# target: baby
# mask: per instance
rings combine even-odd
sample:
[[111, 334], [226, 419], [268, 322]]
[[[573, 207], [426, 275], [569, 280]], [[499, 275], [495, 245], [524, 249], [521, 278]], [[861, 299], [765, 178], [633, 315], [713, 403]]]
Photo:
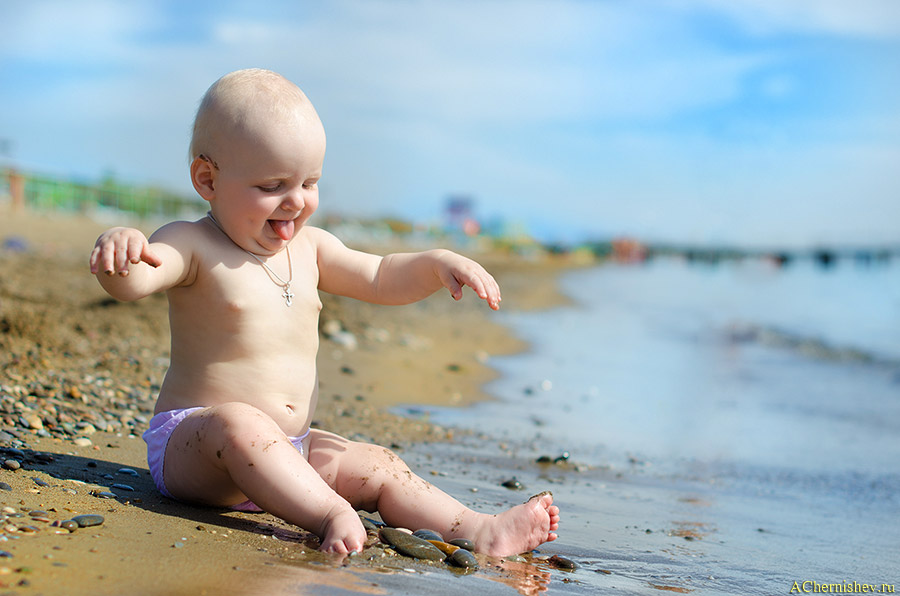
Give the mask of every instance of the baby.
[[438, 530], [447, 539], [462, 537], [473, 539], [479, 552], [503, 556], [527, 551], [555, 538], [560, 515], [548, 492], [497, 515], [475, 512], [416, 475], [391, 451], [309, 427], [317, 404], [318, 290], [380, 304], [406, 304], [423, 299], [445, 286], [456, 301], [462, 298], [462, 286], [469, 286], [496, 311], [502, 301], [498, 284], [478, 263], [447, 250], [377, 256], [349, 249], [330, 233], [305, 224], [316, 209], [326, 143], [324, 129], [310, 101], [297, 86], [274, 72], [255, 69], [232, 72], [214, 83], [201, 102], [192, 133], [190, 175], [195, 189], [209, 204], [209, 215], [196, 221], [167, 223], [148, 239], [137, 229], [113, 228], [100, 235], [90, 257], [91, 271], [110, 295], [121, 300], [135, 300], [165, 290], [170, 305], [171, 359], [145, 439], [151, 473], [162, 494], [181, 501], [253, 511], [265, 510], [318, 535], [324, 552], [360, 552], [367, 537], [356, 510], [378, 511], [388, 525]]

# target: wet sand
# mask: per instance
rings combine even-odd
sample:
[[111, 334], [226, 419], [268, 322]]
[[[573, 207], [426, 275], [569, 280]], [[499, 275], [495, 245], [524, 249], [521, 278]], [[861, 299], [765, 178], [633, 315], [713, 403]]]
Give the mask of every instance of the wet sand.
[[[87, 218], [55, 214], [14, 214], [0, 206], [0, 323], [0, 456], [10, 463], [0, 471], [0, 507], [5, 517], [0, 556], [0, 587], [10, 594], [165, 594], [394, 593], [398, 591], [448, 593], [471, 589], [483, 593], [537, 592], [545, 589], [550, 572], [545, 562], [513, 563], [482, 559], [482, 569], [461, 583], [455, 572], [403, 558], [371, 561], [360, 558], [345, 560], [315, 553], [317, 538], [270, 515], [232, 512], [184, 505], [159, 496], [148, 474], [141, 435], [152, 413], [154, 399], [166, 367], [169, 349], [165, 298], [157, 295], [135, 303], [117, 303], [105, 294], [87, 270], [87, 257], [97, 235], [107, 226]], [[490, 318], [490, 311], [470, 294], [458, 304], [443, 292], [409, 307], [380, 307], [324, 296], [323, 326], [334, 320], [357, 340], [355, 349], [323, 335], [320, 353], [321, 399], [314, 425], [351, 437], [392, 447], [421, 474], [442, 480], [459, 465], [458, 456], [440, 447], [461, 440], [460, 432], [438, 427], [425, 420], [394, 415], [386, 409], [399, 404], [464, 404], [488, 398], [480, 388], [496, 374], [483, 364], [488, 356], [520, 351], [526, 347]], [[498, 277], [504, 292], [504, 308], [545, 308], [564, 301], [553, 282], [567, 264], [554, 261], [525, 262], [500, 255], [476, 255]], [[80, 514], [102, 514], [105, 523], [72, 532], [52, 525]], [[453, 495], [462, 498], [473, 488], [459, 485]]]

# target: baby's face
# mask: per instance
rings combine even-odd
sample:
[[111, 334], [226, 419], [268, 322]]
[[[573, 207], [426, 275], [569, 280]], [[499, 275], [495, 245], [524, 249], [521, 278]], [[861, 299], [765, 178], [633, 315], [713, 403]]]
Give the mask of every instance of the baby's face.
[[214, 198], [210, 199], [211, 210], [233, 241], [243, 248], [259, 255], [271, 255], [281, 251], [300, 230], [318, 206], [318, 183], [321, 177], [325, 150], [325, 134], [319, 119], [312, 110], [297, 109], [291, 117], [277, 119], [261, 117], [217, 147], [216, 154], [207, 156], [218, 167], [214, 171]]

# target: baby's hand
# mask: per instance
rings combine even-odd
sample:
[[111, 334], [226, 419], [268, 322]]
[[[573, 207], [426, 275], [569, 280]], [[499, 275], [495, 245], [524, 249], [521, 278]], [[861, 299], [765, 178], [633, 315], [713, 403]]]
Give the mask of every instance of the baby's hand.
[[448, 289], [455, 300], [460, 300], [463, 295], [462, 287], [466, 285], [472, 288], [479, 297], [487, 301], [488, 305], [494, 310], [499, 310], [502, 299], [499, 286], [493, 277], [477, 262], [452, 252], [447, 251], [438, 258], [437, 274], [443, 285]]
[[92, 274], [96, 274], [101, 270], [110, 276], [116, 273], [123, 277], [129, 275], [129, 264], [136, 264], [142, 261], [154, 267], [158, 267], [163, 261], [150, 249], [149, 242], [144, 234], [138, 230], [131, 228], [116, 227], [106, 231], [98, 238], [90, 257], [90, 269]]

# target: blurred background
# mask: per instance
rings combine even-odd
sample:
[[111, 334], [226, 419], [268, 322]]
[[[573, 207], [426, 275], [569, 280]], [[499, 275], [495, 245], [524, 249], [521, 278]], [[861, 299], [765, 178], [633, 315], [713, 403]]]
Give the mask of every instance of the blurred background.
[[0, 164], [32, 177], [112, 188], [139, 187], [154, 197], [195, 199], [188, 178], [187, 148], [193, 115], [202, 93], [221, 75], [237, 68], [266, 66], [300, 84], [316, 105], [329, 136], [320, 212], [425, 222], [453, 216], [476, 220], [482, 230], [516, 230], [547, 242], [569, 244], [626, 236], [646, 242], [788, 248], [894, 245], [900, 230], [900, 9], [892, 0], [714, 0], [473, 2], [353, 1], [321, 2], [150, 2], [8, 0], [0, 4]]

